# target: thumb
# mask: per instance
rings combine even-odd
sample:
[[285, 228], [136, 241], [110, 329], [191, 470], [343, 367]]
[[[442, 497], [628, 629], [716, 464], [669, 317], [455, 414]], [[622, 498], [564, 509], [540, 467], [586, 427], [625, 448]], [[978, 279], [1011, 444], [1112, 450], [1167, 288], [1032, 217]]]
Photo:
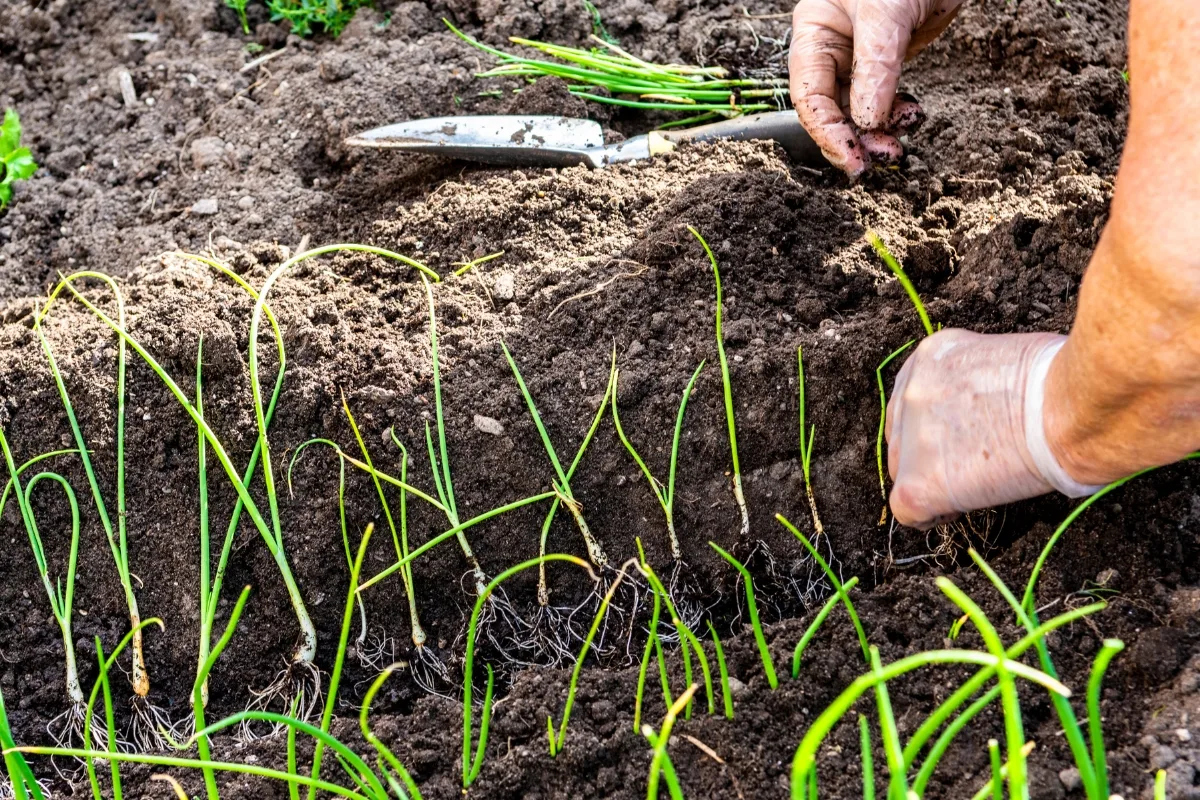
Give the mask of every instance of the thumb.
[[851, 82], [851, 111], [855, 123], [865, 131], [885, 127], [889, 120], [898, 86], [902, 65], [914, 31], [920, 23], [921, 0], [865, 0], [858, 7], [854, 26], [853, 63]]

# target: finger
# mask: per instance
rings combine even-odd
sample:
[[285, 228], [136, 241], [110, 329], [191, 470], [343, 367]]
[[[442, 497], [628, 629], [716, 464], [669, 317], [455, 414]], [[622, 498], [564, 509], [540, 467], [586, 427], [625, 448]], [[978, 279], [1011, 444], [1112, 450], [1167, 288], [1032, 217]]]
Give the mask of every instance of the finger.
[[882, 128], [888, 123], [897, 89], [902, 65], [913, 33], [919, 22], [914, 13], [915, 3], [898, 3], [885, 0], [863, 0], [858, 7], [854, 26], [853, 63], [851, 82], [851, 105], [853, 118], [860, 128], [867, 130]]
[[790, 96], [801, 122], [829, 162], [855, 177], [866, 171], [870, 164], [870, 159], [841, 109], [838, 74], [846, 72], [851, 57], [850, 21], [843, 12], [822, 0], [814, 3], [802, 2], [797, 5], [793, 23], [793, 36], [789, 54]]
[[891, 114], [887, 128], [890, 132], [899, 135], [918, 129], [926, 119], [925, 113], [917, 100], [907, 93], [899, 92], [893, 104]]
[[923, 24], [913, 34], [905, 55], [905, 61], [913, 58], [941, 34], [956, 16], [962, 5], [962, 0], [941, 0], [930, 11]]
[[903, 146], [895, 136], [887, 133], [876, 131], [867, 131], [860, 133], [859, 138], [861, 145], [871, 158], [873, 162], [885, 166], [898, 164], [903, 156]]

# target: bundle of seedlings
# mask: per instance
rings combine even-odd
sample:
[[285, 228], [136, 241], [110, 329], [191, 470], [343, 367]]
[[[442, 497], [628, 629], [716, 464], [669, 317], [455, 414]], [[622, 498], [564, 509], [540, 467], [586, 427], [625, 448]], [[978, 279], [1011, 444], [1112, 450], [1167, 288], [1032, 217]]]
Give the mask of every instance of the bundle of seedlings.
[[[174, 726], [165, 710], [149, 700], [150, 682], [144, 659], [141, 619], [129, 564], [128, 527], [127, 521], [125, 440], [127, 347], [124, 339], [119, 339], [117, 346], [115, 389], [116, 412], [115, 417], [116, 504], [115, 525], [106, 500], [72, 401], [49, 340], [45, 334], [43, 325], [55, 301], [65, 289], [81, 299], [74, 282], [85, 280], [100, 280], [114, 296], [117, 314], [116, 327], [123, 330], [127, 322], [124, 297], [117, 283], [108, 275], [89, 271], [80, 271], [61, 279], [34, 315], [34, 331], [45, 355], [65, 412], [78, 454], [85, 471], [98, 516], [117, 569], [117, 573], [128, 609], [132, 639], [131, 683], [134, 693], [132, 700], [133, 716], [129, 738], [133, 745], [144, 750], [161, 749], [167, 742], [166, 732], [174, 730]], [[97, 307], [84, 299], [85, 304], [107, 319]]]
[[734, 117], [743, 114], [780, 108], [787, 96], [787, 78], [736, 78], [724, 68], [673, 64], [659, 65], [637, 58], [614, 43], [594, 34], [590, 38], [598, 47], [587, 50], [516, 37], [509, 38], [512, 43], [532, 49], [555, 60], [521, 57], [489, 46], [467, 35], [447, 20], [443, 20], [453, 33], [467, 43], [497, 58], [501, 66], [476, 74], [481, 78], [514, 78], [532, 81], [539, 77], [552, 76], [565, 79], [572, 94], [588, 101], [633, 108], [685, 112], [691, 116], [668, 123], [662, 128], [695, 124], [719, 117]]

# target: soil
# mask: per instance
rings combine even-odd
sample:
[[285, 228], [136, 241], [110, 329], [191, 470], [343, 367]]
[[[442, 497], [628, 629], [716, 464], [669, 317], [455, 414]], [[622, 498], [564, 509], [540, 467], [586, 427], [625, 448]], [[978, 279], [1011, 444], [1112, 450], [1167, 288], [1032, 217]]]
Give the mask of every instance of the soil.
[[[518, 111], [594, 115], [616, 139], [658, 121], [632, 111], [584, 107], [551, 80], [495, 99], [473, 75], [488, 60], [443, 30], [443, 16], [495, 45], [512, 35], [582, 44], [591, 29], [582, 5], [547, 1], [378, 2], [335, 40], [291, 37], [252, 6], [253, 36], [242, 36], [233, 13], [216, 2], [14, 1], [0, 21], [0, 105], [17, 107], [41, 170], [0, 217], [0, 421], [19, 461], [72, 443], [66, 416], [33, 328], [33, 305], [62, 271], [99, 270], [121, 277], [132, 333], [191, 396], [201, 336], [207, 419], [240, 469], [256, 443], [247, 356], [251, 299], [222, 275], [169, 251], [211, 252], [253, 285], [304, 245], [358, 240], [416, 257], [448, 278], [435, 287], [447, 431], [456, 496], [464, 518], [549, 489], [554, 472], [499, 346], [512, 350], [561, 459], [573, 457], [603, 397], [615, 346], [622, 425], [657, 477], [666, 474], [674, 416], [686, 381], [704, 359], [680, 443], [676, 522], [684, 552], [675, 592], [688, 612], [717, 626], [735, 679], [735, 720], [700, 714], [678, 725], [669, 750], [688, 797], [785, 798], [791, 754], [813, 718], [864, 669], [851, 624], [836, 611], [806, 654], [800, 679], [769, 690], [746, 619], [742, 583], [706, 544], [710, 539], [748, 562], [779, 672], [829, 589], [776, 513], [812, 531], [797, 443], [796, 347], [804, 348], [809, 421], [817, 425], [811, 479], [830, 550], [843, 577], [860, 576], [857, 607], [885, 662], [943, 645], [957, 614], [932, 581], [946, 573], [977, 599], [1011, 642], [1010, 613], [965, 555], [975, 545], [1011, 585], [1020, 585], [1071, 503], [1050, 497], [980, 514], [926, 535], [878, 523], [882, 506], [874, 450], [880, 411], [875, 366], [920, 331], [907, 299], [863, 239], [874, 228], [904, 263], [937, 322], [984, 331], [1067, 330], [1082, 272], [1104, 224], [1125, 129], [1125, 3], [1118, 0], [977, 0], [904, 74], [904, 88], [921, 98], [928, 116], [899, 167], [852, 185], [835, 173], [796, 166], [768, 142], [694, 145], [644, 163], [599, 170], [501, 170], [432, 158], [348, 151], [342, 138], [365, 127], [420, 116]], [[1200, 503], [1194, 466], [1180, 465], [1128, 484], [1082, 516], [1058, 546], [1038, 586], [1041, 604], [1060, 609], [1102, 594], [1110, 608], [1051, 637], [1063, 680], [1080, 688], [1104, 637], [1127, 642], [1106, 683], [1103, 708], [1115, 792], [1148, 798], [1152, 767], [1169, 767], [1173, 798], [1196, 795], [1197, 600]], [[344, 395], [380, 470], [401, 470], [391, 431], [409, 448], [411, 482], [433, 493], [423, 435], [435, 411], [424, 288], [412, 268], [359, 252], [308, 261], [279, 280], [268, 299], [283, 328], [288, 370], [270, 438], [277, 477], [303, 442], [325, 436], [358, 453], [341, 404]], [[485, 765], [470, 795], [485, 798], [642, 797], [650, 750], [630, 721], [648, 610], [644, 584], [628, 581], [581, 680], [564, 752], [547, 757], [544, 720], [559, 717], [570, 671], [544, 642], [557, 637], [575, 649], [595, 607], [594, 585], [577, 567], [550, 567], [551, 605], [575, 616], [520, 632], [502, 618], [486, 626], [478, 660], [497, 667], [499, 695]], [[141, 611], [166, 623], [145, 640], [153, 702], [183, 720], [196, 662], [198, 505], [196, 429], [156, 375], [131, 355], [126, 451], [130, 561]], [[473, 594], [463, 554], [450, 542], [415, 563], [416, 595], [431, 655], [448, 671], [431, 685], [412, 648], [404, 588], [394, 577], [365, 593], [370, 643], [351, 648], [333, 731], [360, 749], [355, 710], [380, 665], [405, 661], [374, 704], [373, 723], [432, 799], [460, 796], [461, 662]], [[741, 5], [705, 0], [597, 3], [610, 32], [641, 57], [783, 71], [787, 0]], [[12, 547], [0, 550], [0, 683], [18, 742], [47, 744], [46, 724], [63, 710], [62, 647], [14, 507], [0, 521]], [[246, 615], [212, 677], [209, 718], [240, 710], [287, 665], [299, 633], [275, 563], [248, 519], [240, 527], [218, 619], [223, 624], [238, 586], [253, 587]], [[336, 457], [309, 449], [278, 496], [286, 551], [319, 633], [318, 665], [331, 669], [349, 579], [338, 517]], [[606, 417], [570, 485], [613, 567], [636, 555], [635, 536], [664, 577], [674, 573], [661, 508]], [[82, 306], [60, 300], [45, 324], [111, 508], [115, 502], [115, 338]], [[95, 636], [110, 650], [128, 628], [127, 609], [78, 458], [52, 461], [73, 483], [84, 512], [74, 634], [86, 686], [95, 678]], [[729, 356], [751, 533], [743, 538], [729, 483], [730, 458], [715, 343], [712, 270], [686, 225], [704, 232], [721, 263]], [[1067, 750], [1045, 698], [1025, 692], [1034, 798], [1075, 798]], [[489, 576], [537, 554], [544, 504], [516, 510], [467, 532]], [[997, 712], [969, 728], [945, 760], [929, 796], [969, 797], [988, 775], [986, 740], [1001, 733]], [[367, 476], [350, 469], [345, 501], [352, 546], [368, 522], [378, 525], [364, 568], [372, 576], [396, 560], [377, 493]], [[821, 750], [822, 797], [861, 797], [856, 726], [849, 719]], [[962, 674], [941, 668], [892, 684], [901, 733], [910, 733]], [[54, 565], [62, 563], [71, 516], [60, 495], [40, 488], [33, 502]], [[282, 766], [281, 738], [243, 745], [218, 737], [218, 756]], [[536, 573], [527, 571], [504, 586], [516, 615], [536, 618]], [[222, 535], [235, 497], [210, 456], [214, 537]], [[419, 544], [447, 527], [426, 503], [408, 500], [409, 535]], [[236, 778], [223, 785], [226, 798], [286, 797], [286, 787]], [[561, 513], [550, 531], [550, 550], [584, 554], [577, 528]], [[165, 797], [146, 768], [126, 770], [126, 796]], [[454, 278], [455, 265], [502, 250], [505, 255]], [[276, 374], [272, 342], [262, 338], [264, 384]], [[130, 73], [139, 102], [125, 106], [118, 75]], [[109, 310], [113, 299], [98, 288], [87, 294]], [[42, 759], [34, 767], [71, 793]], [[957, 643], [982, 646], [968, 630]]]

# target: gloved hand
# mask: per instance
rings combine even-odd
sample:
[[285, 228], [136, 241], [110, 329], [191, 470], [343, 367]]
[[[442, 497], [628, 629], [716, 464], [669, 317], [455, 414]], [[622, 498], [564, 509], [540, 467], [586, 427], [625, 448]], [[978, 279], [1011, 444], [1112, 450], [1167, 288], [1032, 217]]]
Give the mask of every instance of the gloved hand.
[[903, 154], [897, 137], [923, 119], [919, 106], [912, 98], [896, 95], [903, 61], [915, 56], [947, 27], [964, 0], [799, 0], [794, 11], [789, 67], [791, 99], [801, 121], [829, 161], [856, 178], [868, 169], [873, 160], [894, 164]]
[[1072, 496], [1084, 496], [1101, 487], [1078, 484], [1063, 470], [1049, 448], [1043, 426], [1044, 382], [1051, 363], [1067, 337], [1048, 333], [984, 335], [958, 329], [945, 329], [923, 341], [900, 370], [887, 409], [888, 468], [894, 483], [890, 498], [892, 512], [901, 524], [925, 529], [971, 510], [1003, 504], [1057, 490]]

